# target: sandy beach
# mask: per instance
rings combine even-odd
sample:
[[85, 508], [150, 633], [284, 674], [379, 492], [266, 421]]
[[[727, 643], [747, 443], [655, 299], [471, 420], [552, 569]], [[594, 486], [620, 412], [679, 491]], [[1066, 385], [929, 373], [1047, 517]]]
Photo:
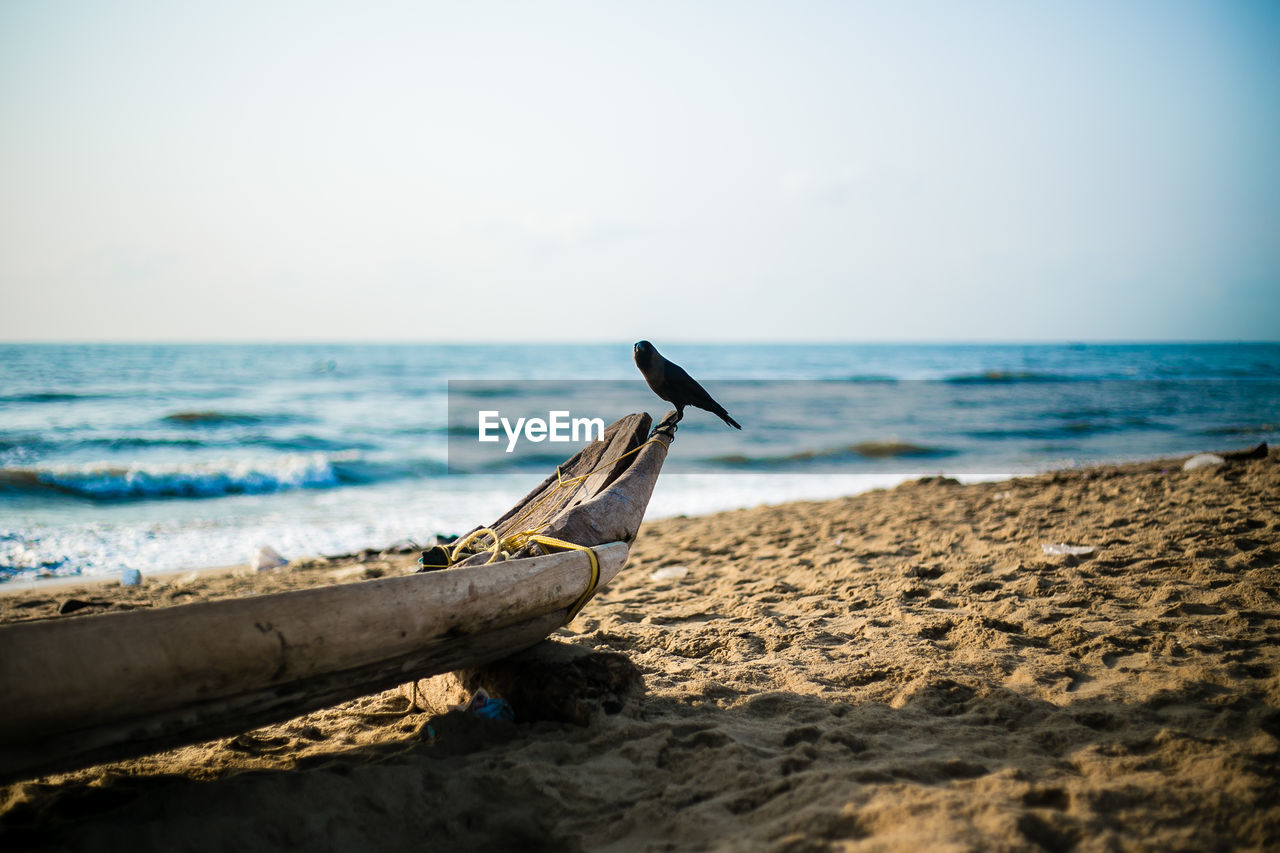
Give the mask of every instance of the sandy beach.
[[[621, 702], [582, 726], [561, 722], [501, 722], [460, 711], [432, 714], [410, 689], [392, 690], [241, 736], [0, 788], [0, 843], [10, 850], [761, 850], [1186, 851], [1278, 849], [1280, 838], [1280, 454], [1184, 472], [1181, 459], [1077, 470], [972, 486], [937, 477], [838, 500], [749, 509], [645, 524], [624, 572], [553, 640], [626, 658], [640, 677]], [[413, 557], [366, 554], [362, 561], [318, 560], [267, 573], [191, 573], [152, 577], [142, 586], [64, 585], [0, 594], [0, 619], [75, 618], [112, 609], [159, 606], [412, 571]], [[1053, 544], [1093, 547], [1087, 555], [1045, 553]]]

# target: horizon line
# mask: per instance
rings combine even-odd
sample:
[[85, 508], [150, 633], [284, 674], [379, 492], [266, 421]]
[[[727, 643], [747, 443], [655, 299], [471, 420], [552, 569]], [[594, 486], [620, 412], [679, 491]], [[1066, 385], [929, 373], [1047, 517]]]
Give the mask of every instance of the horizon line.
[[[125, 339], [121, 338], [0, 339], [0, 346], [246, 346], [570, 346], [632, 345], [627, 339], [588, 339], [549, 341], [537, 339], [488, 339], [470, 338], [439, 341], [405, 338], [380, 339], [364, 338], [234, 339], [216, 338], [202, 339], [152, 338]], [[1044, 339], [816, 339], [812, 340], [778, 339], [753, 340], [741, 339], [723, 339], [711, 340], [682, 337], [665, 338], [666, 345], [736, 346], [1062, 346], [1213, 345], [1280, 345], [1280, 339], [1229, 338], [1152, 338]]]

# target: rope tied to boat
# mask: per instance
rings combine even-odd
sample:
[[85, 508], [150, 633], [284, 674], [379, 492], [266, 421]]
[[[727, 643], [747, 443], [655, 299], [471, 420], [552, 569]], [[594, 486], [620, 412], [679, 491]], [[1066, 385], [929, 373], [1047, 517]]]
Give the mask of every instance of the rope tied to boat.
[[[488, 565], [511, 557], [514, 552], [531, 545], [538, 545], [549, 554], [548, 548], [558, 548], [585, 552], [588, 556], [591, 574], [587, 588], [569, 609], [565, 624], [571, 622], [594, 594], [599, 583], [600, 569], [597, 555], [591, 547], [545, 535], [541, 533], [570, 500], [575, 489], [593, 475], [639, 452], [655, 442], [669, 448], [669, 442], [664, 442], [655, 435], [634, 448], [598, 465], [586, 473], [565, 479], [559, 465], [556, 469], [556, 484], [546, 495], [513, 519], [512, 526], [517, 525], [536, 513], [549, 499], [563, 492], [561, 502], [546, 513], [547, 520], [536, 526], [501, 536], [492, 528], [478, 528], [448, 548], [436, 546], [445, 561], [443, 565], [431, 564], [432, 568], [446, 568], [468, 557], [487, 552], [491, 555], [484, 565]], [[486, 537], [492, 544], [482, 544]], [[419, 564], [425, 566], [424, 558], [420, 558]]]

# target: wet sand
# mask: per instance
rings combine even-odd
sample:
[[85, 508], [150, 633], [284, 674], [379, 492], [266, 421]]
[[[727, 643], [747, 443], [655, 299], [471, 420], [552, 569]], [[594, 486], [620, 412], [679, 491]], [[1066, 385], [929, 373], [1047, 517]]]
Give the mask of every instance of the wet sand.
[[[629, 657], [644, 677], [616, 714], [598, 713], [588, 724], [495, 722], [462, 711], [432, 716], [396, 689], [233, 738], [0, 788], [0, 841], [7, 849], [322, 850], [1178, 850], [1277, 849], [1280, 840], [1280, 455], [1186, 472], [1177, 459], [963, 486], [940, 478], [841, 499], [659, 521], [644, 525], [627, 568], [555, 640]], [[0, 595], [0, 619], [53, 618], [67, 598], [88, 602], [81, 614], [336, 582], [411, 570], [412, 557], [375, 557], [251, 575], [197, 574], [152, 578], [141, 588], [63, 586]], [[1090, 555], [1047, 555], [1043, 543], [1094, 546]], [[654, 580], [655, 570], [687, 568], [682, 578]]]

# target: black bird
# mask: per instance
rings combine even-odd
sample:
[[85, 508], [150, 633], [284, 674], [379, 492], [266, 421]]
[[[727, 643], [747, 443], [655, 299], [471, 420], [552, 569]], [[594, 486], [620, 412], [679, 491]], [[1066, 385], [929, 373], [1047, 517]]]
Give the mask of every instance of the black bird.
[[741, 429], [740, 425], [730, 417], [726, 410], [710, 396], [706, 390], [681, 367], [666, 359], [647, 341], [639, 341], [633, 348], [634, 360], [649, 386], [660, 398], [673, 404], [677, 411], [677, 421], [683, 418], [684, 408], [690, 405], [711, 412], [736, 429]]

